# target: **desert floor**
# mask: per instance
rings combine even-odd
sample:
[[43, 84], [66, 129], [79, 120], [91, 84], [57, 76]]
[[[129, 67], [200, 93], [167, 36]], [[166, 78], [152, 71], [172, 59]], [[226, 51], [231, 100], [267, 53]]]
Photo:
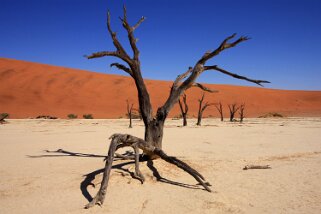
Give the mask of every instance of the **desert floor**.
[[[144, 136], [144, 128], [141, 121], [134, 121], [134, 128], [128, 129], [128, 120], [9, 120], [7, 124], [0, 125], [0, 213], [168, 213], [321, 213], [321, 118], [285, 118], [283, 119], [246, 119], [243, 124], [237, 123], [221, 122], [216, 119], [204, 119], [202, 127], [195, 127], [195, 120], [188, 120], [189, 127], [181, 127], [181, 120], [167, 120], [162, 148], [169, 154], [184, 160], [204, 175], [212, 185], [212, 193], [203, 190], [190, 175], [176, 167], [161, 160], [155, 160], [151, 163], [142, 162], [140, 166], [146, 180], [143, 185], [137, 180], [132, 178], [130, 172], [135, 171], [132, 161], [118, 161], [114, 163], [105, 202], [102, 207], [97, 206], [89, 210], [82, 209], [89, 199], [98, 191], [104, 165], [103, 157], [107, 152], [109, 142], [108, 137], [114, 133], [128, 133], [140, 137]], [[241, 170], [247, 164], [271, 165], [272, 169], [263, 169]], [[71, 153], [49, 152], [62, 149]], [[90, 185], [91, 181], [96, 187]]]

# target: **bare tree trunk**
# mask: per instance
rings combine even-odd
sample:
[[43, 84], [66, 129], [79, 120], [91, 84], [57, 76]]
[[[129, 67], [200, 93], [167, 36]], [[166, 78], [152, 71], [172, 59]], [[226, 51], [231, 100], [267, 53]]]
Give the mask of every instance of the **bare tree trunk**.
[[196, 125], [199, 126], [201, 126], [202, 113], [201, 108], [202, 110], [202, 103], [204, 99], [204, 94], [203, 92], [202, 98], [198, 100], [199, 102], [198, 114], [197, 123]]
[[[139, 57], [140, 53], [136, 44], [138, 40], [134, 35], [134, 32], [146, 18], [142, 17], [135, 25], [128, 24], [126, 8], [124, 5], [124, 12], [123, 17], [120, 17], [123, 26], [126, 31], [133, 56], [129, 55], [123, 46], [118, 40], [116, 32], [112, 31], [110, 21], [110, 14], [108, 11], [107, 20], [107, 28], [116, 50], [112, 51], [103, 51], [94, 53], [86, 57], [90, 59], [108, 56], [116, 57], [126, 64], [114, 63], [110, 65], [122, 70], [128, 74], [133, 78], [138, 94], [139, 108], [145, 127], [145, 140], [129, 135], [116, 134], [111, 137], [113, 139], [110, 146], [108, 157], [101, 187], [95, 198], [86, 207], [88, 208], [96, 204], [102, 204], [105, 196], [114, 153], [119, 147], [129, 146], [133, 147], [135, 151], [136, 172], [137, 176], [144, 180], [138, 168], [138, 148], [151, 158], [160, 158], [181, 168], [190, 174], [208, 191], [210, 190], [203, 176], [183, 162], [173, 157], [167, 156], [162, 149], [163, 130], [165, 121], [170, 111], [179, 100], [180, 96], [187, 90], [192, 87], [197, 87], [205, 91], [212, 92], [214, 91], [196, 82], [197, 78], [205, 71], [212, 70], [231, 76], [235, 78], [245, 80], [259, 85], [270, 82], [263, 80], [256, 80], [252, 79], [232, 73], [221, 68], [216, 65], [205, 65], [208, 61], [225, 50], [234, 47], [240, 43], [248, 40], [248, 37], [240, 37], [234, 41], [230, 41], [236, 36], [236, 33], [224, 39], [218, 47], [212, 51], [203, 54], [193, 67], [189, 67], [187, 71], [178, 76], [173, 83], [168, 97], [163, 106], [159, 107], [155, 116], [153, 115], [153, 111], [148, 91], [144, 81], [142, 75]], [[208, 103], [202, 107], [200, 117], [208, 105]]]
[[235, 114], [238, 110], [239, 108], [235, 102], [234, 104], [228, 105], [229, 110], [230, 114], [230, 122], [234, 122], [235, 120], [234, 121]]
[[202, 96], [200, 100], [199, 98], [199, 104], [198, 117], [197, 124], [195, 125], [201, 126], [201, 122], [203, 113], [207, 107], [212, 106], [210, 105], [214, 105], [214, 103], [208, 103], [207, 101], [203, 107], [203, 103], [205, 95], [204, 92]]
[[183, 116], [183, 126], [187, 126], [187, 115], [185, 113]]
[[241, 123], [242, 123], [244, 118], [244, 114], [245, 104], [243, 103], [239, 108], [240, 122]]
[[198, 112], [198, 115], [197, 124], [195, 125], [200, 126], [201, 126], [202, 114], [201, 112]]
[[184, 107], [180, 100], [179, 98], [179, 104], [181, 112], [181, 114], [183, 121], [183, 126], [187, 126], [187, 119], [188, 107], [186, 99], [186, 94], [183, 94], [183, 99]]
[[220, 114], [221, 121], [223, 121], [224, 120], [223, 113], [222, 103], [220, 102], [214, 106], [216, 107], [216, 108]]
[[[162, 149], [163, 130], [164, 126], [164, 121], [152, 120], [145, 128], [145, 141], [151, 143], [151, 145], [156, 147], [157, 148]], [[149, 153], [144, 153], [151, 156], [151, 157], [155, 157]]]

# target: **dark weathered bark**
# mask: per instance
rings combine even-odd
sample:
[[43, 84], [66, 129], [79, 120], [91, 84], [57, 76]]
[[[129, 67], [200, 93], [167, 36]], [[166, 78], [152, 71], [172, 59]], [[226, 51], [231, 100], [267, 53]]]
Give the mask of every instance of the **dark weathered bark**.
[[199, 101], [199, 104], [198, 117], [197, 124], [195, 125], [201, 126], [201, 122], [203, 113], [207, 107], [212, 106], [210, 105], [214, 105], [214, 103], [210, 103], [206, 102], [203, 106], [204, 97], [205, 99], [205, 95], [204, 92], [201, 98], [202, 99], [197, 100]]
[[213, 92], [214, 91], [200, 84], [195, 82], [201, 73], [207, 70], [214, 70], [236, 78], [248, 81], [261, 85], [261, 83], [266, 83], [269, 81], [259, 80], [255, 80], [235, 74], [231, 73], [216, 66], [206, 66], [205, 63], [212, 58], [218, 55], [223, 51], [233, 47], [247, 40], [247, 37], [241, 37], [233, 42], [229, 42], [236, 36], [236, 33], [226, 38], [214, 51], [205, 53], [197, 62], [193, 67], [189, 67], [187, 71], [177, 77], [173, 83], [169, 96], [163, 106], [158, 108], [155, 119], [153, 116], [153, 112], [148, 91], [142, 77], [139, 56], [139, 51], [136, 45], [137, 40], [134, 36], [134, 32], [137, 28], [145, 19], [143, 16], [133, 27], [128, 23], [126, 9], [124, 6], [124, 15], [121, 19], [123, 26], [127, 32], [129, 42], [134, 55], [131, 58], [118, 40], [116, 32], [113, 33], [110, 22], [110, 14], [108, 11], [107, 22], [107, 27], [112, 39], [114, 45], [116, 49], [115, 51], [103, 51], [94, 53], [86, 57], [89, 59], [102, 57], [106, 56], [110, 56], [118, 58], [125, 62], [128, 66], [118, 63], [112, 63], [111, 65], [128, 73], [134, 80], [138, 93], [139, 108], [145, 125], [145, 140], [155, 146], [162, 148], [163, 126], [169, 112], [178, 101], [180, 96], [188, 89], [192, 87], [198, 87], [205, 91]]
[[234, 116], [235, 118], [235, 113], [238, 111], [239, 107], [238, 108], [236, 103], [233, 104], [229, 105], [228, 106], [230, 114], [230, 122], [234, 122], [235, 121]]
[[[163, 132], [164, 124], [165, 120], [161, 120], [153, 119], [145, 128], [145, 141], [149, 142], [151, 145], [161, 149], [162, 147]], [[148, 153], [144, 153], [148, 155], [150, 154]]]
[[241, 104], [243, 105], [240, 105], [239, 110], [240, 121], [242, 124], [244, 117], [245, 104]]
[[217, 109], [220, 114], [220, 118], [222, 122], [224, 120], [223, 111], [222, 103], [220, 102], [217, 104], [215, 104], [216, 109]]
[[129, 118], [129, 128], [132, 128], [132, 116], [133, 104], [130, 105], [128, 100], [126, 100], [127, 106], [127, 114]]
[[[187, 119], [188, 107], [186, 98], [186, 94], [183, 94], [183, 104], [182, 103], [180, 99], [179, 100], [179, 107], [180, 105], [181, 114], [183, 121], [183, 126], [187, 126]], [[184, 107], [183, 105], [184, 104]]]
[[[134, 32], [146, 18], [142, 17], [135, 25], [131, 26], [128, 22], [126, 9], [124, 6], [124, 15], [121, 19], [122, 25], [127, 32], [128, 39], [134, 56], [130, 56], [119, 41], [116, 32], [112, 31], [110, 20], [110, 14], [108, 11], [107, 22], [107, 28], [116, 50], [112, 51], [102, 51], [94, 53], [86, 57], [90, 59], [108, 56], [116, 57], [126, 64], [116, 63], [112, 63], [111, 66], [122, 70], [131, 76], [135, 83], [138, 93], [138, 99], [140, 112], [145, 126], [145, 140], [140, 140], [139, 145], [145, 145], [138, 148], [143, 150], [145, 154], [152, 158], [159, 157], [181, 168], [187, 167], [182, 162], [167, 156], [161, 149], [162, 148], [163, 130], [165, 121], [170, 111], [179, 100], [180, 96], [187, 90], [192, 87], [198, 87], [205, 91], [213, 92], [212, 90], [196, 82], [196, 81], [200, 74], [207, 70], [214, 70], [236, 78], [248, 81], [261, 85], [261, 83], [268, 83], [268, 81], [260, 80], [255, 80], [235, 74], [229, 72], [215, 66], [205, 66], [206, 62], [219, 54], [223, 51], [236, 46], [236, 45], [249, 39], [246, 37], [241, 37], [232, 42], [230, 42], [237, 34], [233, 34], [222, 41], [218, 48], [210, 52], [207, 52], [203, 54], [193, 67], [189, 67], [187, 71], [178, 76], [173, 83], [168, 97], [163, 106], [160, 106], [157, 110], [155, 117], [154, 117], [150, 98], [146, 86], [142, 77], [141, 68], [139, 57], [139, 51], [136, 44], [138, 40], [134, 37]], [[102, 184], [103, 189], [107, 188], [108, 179], [105, 178], [109, 176], [110, 169], [113, 159], [110, 157], [107, 162], [104, 177]], [[97, 202], [102, 204], [105, 193], [105, 189], [98, 192], [102, 196], [96, 196], [94, 200], [89, 207]], [[186, 170], [186, 171], [193, 175], [197, 181], [201, 176], [194, 171], [196, 170]], [[110, 153], [114, 153], [114, 147], [110, 147]], [[122, 143], [128, 142], [128, 138], [127, 140], [122, 140]], [[201, 184], [206, 188], [206, 185]]]

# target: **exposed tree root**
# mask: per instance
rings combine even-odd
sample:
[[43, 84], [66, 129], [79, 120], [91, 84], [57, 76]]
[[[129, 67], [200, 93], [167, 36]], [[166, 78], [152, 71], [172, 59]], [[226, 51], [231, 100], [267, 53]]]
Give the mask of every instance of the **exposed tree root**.
[[139, 168], [139, 149], [155, 155], [159, 157], [169, 163], [173, 164], [182, 169], [194, 177], [207, 191], [211, 192], [210, 185], [209, 183], [205, 181], [204, 177], [198, 172], [187, 164], [180, 160], [174, 157], [169, 156], [162, 150], [153, 146], [152, 146], [142, 139], [136, 137], [131, 135], [125, 134], [114, 134], [109, 138], [112, 139], [110, 144], [104, 172], [103, 177], [100, 188], [98, 192], [91, 202], [85, 206], [86, 209], [92, 207], [97, 204], [102, 205], [106, 196], [109, 178], [115, 153], [119, 148], [126, 147], [131, 147], [134, 149], [135, 165], [135, 170], [134, 177], [138, 179], [143, 183], [145, 179], [141, 172]]

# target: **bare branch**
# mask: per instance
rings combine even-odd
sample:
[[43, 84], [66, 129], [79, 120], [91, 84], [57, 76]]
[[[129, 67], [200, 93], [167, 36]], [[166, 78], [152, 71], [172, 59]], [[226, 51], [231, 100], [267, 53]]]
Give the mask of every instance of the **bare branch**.
[[125, 4], [123, 6], [124, 19], [127, 23], [127, 10]]
[[123, 65], [119, 63], [113, 63], [109, 65], [111, 66], [109, 67], [113, 67], [114, 66], [118, 68], [119, 69], [124, 71], [132, 76], [133, 76], [133, 74], [132, 70], [124, 65]]
[[234, 122], [235, 121], [234, 118], [235, 114], [238, 110], [240, 107], [236, 105], [238, 104], [234, 103], [233, 104], [229, 104], [228, 106], [230, 113], [230, 122]]
[[128, 64], [128, 67], [118, 63], [114, 63], [110, 66], [114, 66], [130, 74], [135, 81], [136, 86], [138, 93], [139, 102], [140, 110], [145, 126], [153, 119], [152, 115], [152, 109], [148, 91], [147, 90], [146, 86], [142, 77], [141, 72], [139, 57], [139, 51], [136, 45], [137, 41], [133, 34], [133, 30], [139, 26], [143, 22], [142, 18], [134, 27], [134, 28], [129, 25], [127, 19], [127, 15], [126, 8], [124, 5], [124, 15], [122, 19], [121, 17], [123, 27], [125, 28], [128, 34], [128, 38], [131, 46], [134, 53], [134, 57], [132, 58], [129, 56], [119, 41], [115, 32], [112, 31], [111, 24], [110, 12], [108, 10], [107, 17], [107, 27], [108, 31], [112, 38], [113, 43], [116, 49], [116, 51], [111, 52], [107, 52], [107, 51], [95, 53], [89, 56], [85, 56], [89, 59], [107, 56], [113, 56], [118, 58], [122, 60]]
[[113, 32], [111, 28], [110, 19], [110, 13], [108, 10], [107, 15], [107, 27], [108, 31], [113, 38]]
[[172, 88], [172, 89], [176, 89], [178, 86], [181, 80], [182, 81], [184, 79], [192, 72], [193, 68], [191, 67], [189, 67], [187, 71], [180, 75], [179, 74], [173, 83]]
[[181, 111], [181, 115], [183, 120], [183, 126], [187, 126], [187, 114], [189, 109], [188, 108], [186, 96], [186, 94], [183, 94], [182, 96], [183, 98], [184, 108], [183, 105], [180, 99], [179, 100], [179, 106]]
[[136, 45], [137, 40], [134, 36], [133, 31], [144, 21], [143, 16], [134, 27], [131, 27], [128, 22], [127, 19], [127, 14], [125, 4], [123, 8], [124, 10], [124, 17], [123, 19], [121, 18], [123, 25], [123, 26], [126, 30], [128, 34], [128, 38], [132, 49], [134, 54], [133, 60], [137, 61], [139, 57], [139, 51]]
[[205, 103], [205, 104], [202, 108], [202, 113], [207, 107], [215, 105], [215, 103], [207, 103], [209, 102]]
[[[163, 106], [158, 109], [163, 112], [163, 115], [167, 115], [170, 110], [173, 106], [178, 100], [182, 93], [189, 88], [193, 86], [196, 80], [202, 72], [211, 68], [210, 66], [203, 66], [207, 61], [217, 55], [224, 50], [235, 46], [240, 43], [249, 39], [248, 37], [241, 37], [233, 42], [228, 42], [237, 35], [233, 34], [225, 39], [218, 48], [211, 52], [208, 52], [203, 55], [200, 60], [196, 63], [194, 67], [189, 69], [188, 71], [181, 75], [177, 77], [173, 84], [172, 89], [168, 98]], [[268, 81], [260, 80], [252, 80], [235, 74], [225, 71], [225, 73], [236, 78], [238, 77], [257, 84], [264, 83], [268, 83]], [[184, 79], [186, 79], [180, 84], [178, 83]], [[197, 84], [194, 86], [198, 86]]]
[[130, 106], [129, 103], [128, 99], [126, 100], [127, 106], [127, 113], [129, 120], [129, 128], [132, 128], [132, 113], [134, 103], [133, 105], [133, 102]]
[[143, 15], [140, 19], [132, 28], [133, 31], [137, 29], [135, 28], [138, 28], [142, 22], [147, 18], [145, 17]]
[[214, 105], [216, 109], [217, 109], [220, 114], [221, 121], [225, 120], [224, 119], [223, 111], [223, 107], [221, 102], [218, 103]]
[[197, 100], [200, 102], [201, 105], [203, 101], [205, 96], [205, 93], [203, 93], [201, 99]]
[[85, 57], [88, 59], [97, 58], [107, 56], [112, 56], [117, 57], [121, 59], [130, 65], [132, 64], [130, 58], [121, 44], [118, 40], [115, 32], [112, 31], [110, 21], [110, 13], [108, 10], [107, 17], [107, 25], [108, 31], [110, 34], [112, 38], [114, 46], [116, 47], [117, 51], [107, 51], [97, 52]]
[[114, 45], [119, 53], [118, 52], [118, 57], [125, 61], [126, 62], [130, 65], [132, 62], [131, 63], [130, 58], [125, 50], [119, 41], [118, 41], [116, 32], [113, 32], [111, 28], [110, 19], [110, 13], [108, 10], [107, 17], [107, 27], [110, 34], [112, 38], [113, 42]]
[[127, 106], [127, 111], [128, 115], [131, 114], [131, 113], [133, 109], [133, 105], [135, 104], [131, 104], [130, 106], [128, 99], [126, 100]]
[[119, 57], [119, 54], [117, 52], [113, 51], [100, 51], [102, 52], [97, 52], [90, 55], [89, 56], [85, 55], [83, 56], [86, 57], [88, 59], [98, 58], [106, 56], [110, 56]]
[[241, 76], [237, 74], [229, 72], [221, 68], [220, 68], [216, 65], [212, 66], [204, 66], [204, 70], [215, 70], [225, 74], [233, 77], [239, 79], [245, 80], [259, 85], [263, 87], [264, 86], [260, 83], [270, 83], [269, 81], [263, 80], [256, 80], [248, 78], [244, 76]]
[[237, 112], [240, 107], [236, 105], [238, 104], [234, 103], [230, 105], [228, 105], [228, 107], [230, 110], [230, 111], [235, 113], [236, 112]]
[[189, 112], [188, 111], [187, 98], [185, 97], [187, 97], [185, 93], [183, 96], [183, 100], [185, 108], [185, 113]]
[[182, 104], [180, 99], [178, 100], [179, 104], [179, 105], [181, 112], [184, 112]]
[[244, 113], [245, 107], [245, 103], [244, 103], [240, 105], [239, 110], [240, 122], [242, 123], [244, 119]]
[[217, 90], [213, 90], [207, 87], [206, 87], [203, 85], [199, 83], [193, 83], [192, 87], [198, 87], [204, 91], [212, 93], [216, 92], [220, 92]]
[[207, 107], [214, 105], [216, 104], [214, 103], [210, 103], [206, 102], [203, 106], [203, 102], [205, 97], [205, 93], [203, 93], [201, 99], [198, 100], [199, 102], [198, 116], [197, 123], [196, 125], [201, 126], [201, 122], [203, 113]]
[[251, 39], [248, 37], [246, 37], [242, 36], [238, 39], [235, 41], [231, 43], [228, 43], [228, 39], [229, 40], [235, 37], [236, 35], [236, 33], [235, 33], [229, 37], [222, 42], [220, 46], [220, 47], [225, 49], [230, 48], [235, 46], [241, 42]]
[[217, 55], [224, 50], [235, 46], [240, 43], [244, 41], [249, 40], [249, 38], [247, 37], [241, 37], [235, 41], [231, 43], [229, 43], [227, 42], [236, 36], [235, 32], [234, 34], [226, 38], [221, 44], [218, 48], [211, 52], [206, 52], [200, 60], [199, 60], [197, 64], [202, 64], [203, 66], [206, 62], [207, 61]]

